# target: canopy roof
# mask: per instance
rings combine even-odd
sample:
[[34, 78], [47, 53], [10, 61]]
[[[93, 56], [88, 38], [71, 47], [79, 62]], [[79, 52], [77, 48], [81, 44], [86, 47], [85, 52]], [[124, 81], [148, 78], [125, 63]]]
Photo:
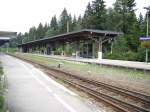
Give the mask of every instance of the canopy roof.
[[21, 46], [23, 46], [35, 44], [43, 42], [43, 43], [46, 42], [62, 41], [70, 41], [79, 40], [83, 40], [91, 38], [103, 38], [105, 40], [107, 38], [111, 38], [116, 36], [120, 34], [122, 34], [122, 33], [110, 31], [102, 30], [85, 29], [84, 29], [79, 31], [73, 32], [71, 32], [58, 35], [50, 37], [46, 37], [41, 39], [29, 42], [18, 45], [18, 47]]
[[0, 37], [8, 37], [12, 38], [12, 37], [16, 36], [17, 32], [13, 32], [5, 31], [0, 31]]
[[12, 38], [16, 37], [17, 33], [18, 32], [14, 32], [4, 31], [0, 31], [0, 46], [4, 44], [6, 42], [7, 42]]

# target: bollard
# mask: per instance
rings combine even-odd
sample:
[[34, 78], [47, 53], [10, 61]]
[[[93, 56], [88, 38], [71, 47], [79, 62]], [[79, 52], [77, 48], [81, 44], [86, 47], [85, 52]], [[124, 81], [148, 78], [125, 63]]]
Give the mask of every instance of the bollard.
[[58, 68], [62, 67], [60, 66], [63, 65], [63, 63], [59, 63], [57, 66]]

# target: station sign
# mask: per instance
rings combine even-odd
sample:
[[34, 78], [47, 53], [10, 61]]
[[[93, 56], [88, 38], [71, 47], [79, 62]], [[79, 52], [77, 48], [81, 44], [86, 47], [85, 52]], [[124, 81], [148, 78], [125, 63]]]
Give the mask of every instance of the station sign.
[[141, 45], [142, 48], [150, 48], [150, 37], [140, 37]]

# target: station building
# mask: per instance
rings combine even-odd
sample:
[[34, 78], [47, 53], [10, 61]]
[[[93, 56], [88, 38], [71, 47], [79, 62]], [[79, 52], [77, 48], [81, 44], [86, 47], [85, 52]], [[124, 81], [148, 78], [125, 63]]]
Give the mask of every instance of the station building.
[[[110, 31], [98, 30], [86, 29], [84, 29], [79, 31], [73, 32], [71, 32], [54, 36], [50, 37], [44, 38], [37, 40], [25, 43], [18, 45], [18, 49], [20, 52], [29, 53], [27, 52], [34, 53], [38, 53], [50, 55], [54, 55], [69, 56], [81, 57], [88, 58], [96, 58], [96, 56], [99, 60], [102, 59], [102, 49], [103, 43], [121, 34], [123, 34], [122, 33]], [[72, 50], [69, 49], [72, 48]]]

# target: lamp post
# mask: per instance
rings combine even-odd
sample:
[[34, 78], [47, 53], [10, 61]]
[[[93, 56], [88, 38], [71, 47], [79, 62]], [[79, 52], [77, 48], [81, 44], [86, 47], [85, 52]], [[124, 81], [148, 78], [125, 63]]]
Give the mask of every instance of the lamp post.
[[[150, 5], [149, 7], [145, 7], [143, 8], [147, 10], [147, 38], [149, 35], [148, 29], [149, 27], [149, 20], [148, 16], [150, 16], [148, 14], [150, 9]], [[148, 48], [146, 48], [146, 57], [145, 61], [148, 62]]]

